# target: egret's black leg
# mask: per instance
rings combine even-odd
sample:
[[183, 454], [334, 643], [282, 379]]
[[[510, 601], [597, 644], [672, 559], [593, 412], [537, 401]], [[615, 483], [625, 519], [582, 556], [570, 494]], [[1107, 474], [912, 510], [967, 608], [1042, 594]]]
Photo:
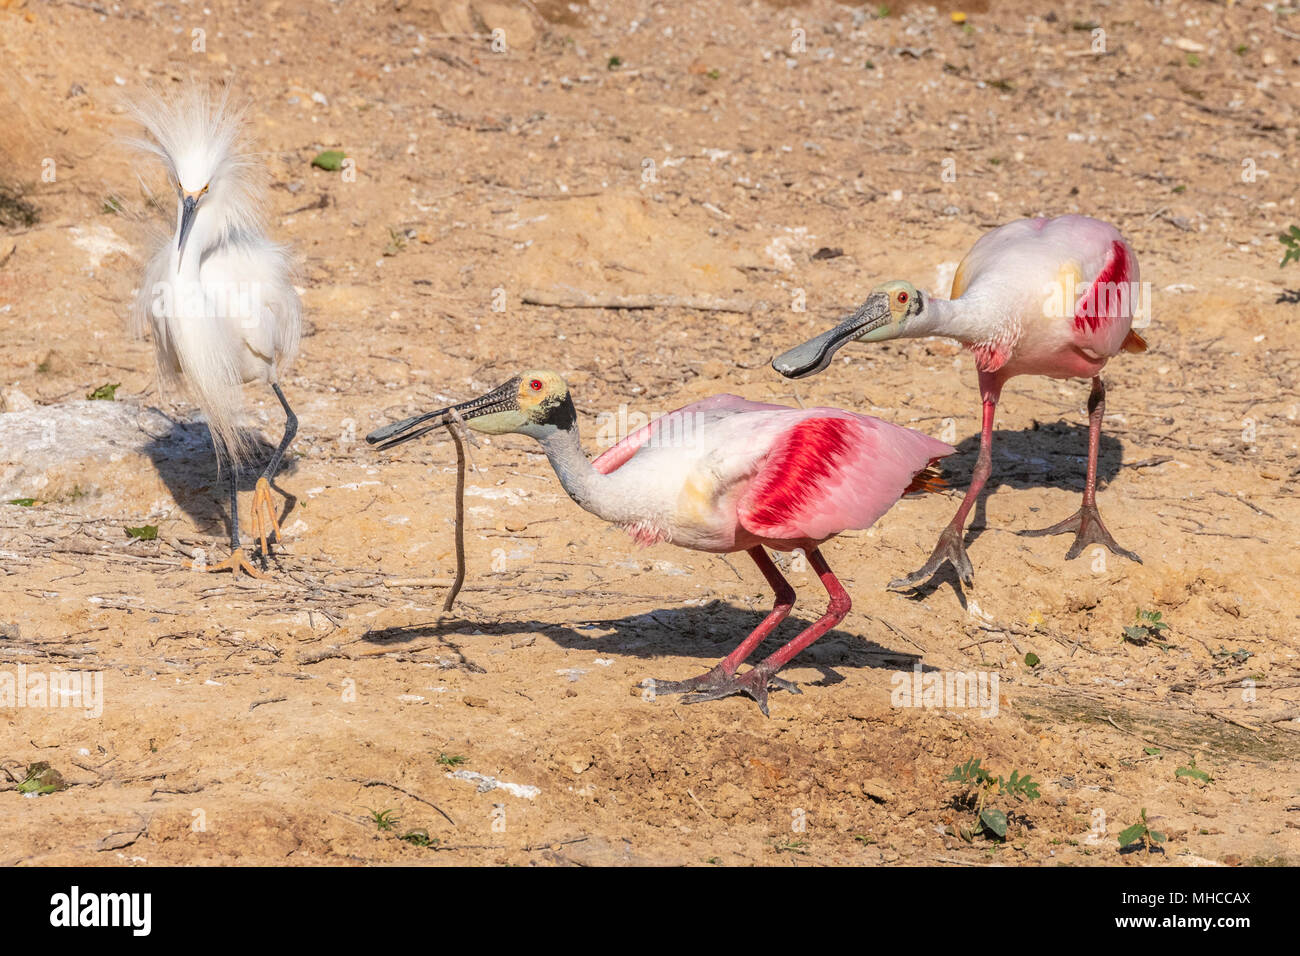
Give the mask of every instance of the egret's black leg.
[[238, 517], [238, 493], [239, 471], [237, 463], [230, 461], [230, 483], [229, 488], [230, 500], [230, 531], [231, 555], [226, 561], [201, 568], [209, 572], [228, 571], [235, 575], [242, 571], [257, 579], [265, 576], [249, 563], [241, 548]]
[[296, 435], [298, 427], [298, 420], [277, 383], [272, 383], [272, 388], [280, 403], [286, 415], [286, 421], [284, 434], [280, 443], [263, 473], [264, 477], [270, 482], [277, 472], [283, 457], [289, 446]]
[[230, 532], [230, 546], [232, 553], [240, 550], [240, 540], [238, 514], [238, 489], [239, 473], [238, 464], [232, 460], [230, 464], [229, 500]]

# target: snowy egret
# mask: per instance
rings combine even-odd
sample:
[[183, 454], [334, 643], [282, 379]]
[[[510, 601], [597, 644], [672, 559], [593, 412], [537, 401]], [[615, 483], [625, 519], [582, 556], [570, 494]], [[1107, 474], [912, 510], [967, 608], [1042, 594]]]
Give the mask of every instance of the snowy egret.
[[[774, 675], [792, 659], [843, 619], [852, 604], [818, 547], [841, 531], [868, 528], [907, 492], [933, 489], [939, 480], [930, 466], [955, 449], [919, 432], [835, 408], [796, 409], [723, 394], [704, 399], [654, 420], [589, 463], [580, 444], [576, 411], [564, 379], [554, 371], [526, 371], [480, 398], [385, 426], [367, 436], [367, 442], [386, 448], [416, 438], [460, 415], [469, 427], [488, 434], [520, 433], [539, 441], [567, 494], [586, 511], [625, 529], [643, 546], [665, 541], [687, 549], [716, 553], [748, 552], [777, 596], [773, 610], [729, 656], [703, 675], [681, 682], [654, 681], [655, 693], [688, 693], [691, 704], [745, 692], [768, 714], [767, 689], [773, 686], [797, 692], [795, 685]], [[736, 670], [790, 612], [796, 595], [764, 549], [803, 550], [831, 599], [825, 615], [743, 675]]]
[[231, 104], [228, 91], [217, 95], [200, 85], [189, 85], [169, 96], [149, 93], [130, 107], [150, 137], [135, 142], [163, 162], [177, 198], [175, 235], [159, 246], [147, 265], [132, 315], [137, 334], [150, 327], [161, 379], [185, 387], [208, 423], [220, 470], [223, 458], [230, 468], [230, 558], [206, 569], [263, 576], [244, 556], [238, 531], [238, 479], [240, 464], [248, 458], [251, 445], [239, 426], [243, 410], [243, 385], [253, 383], [269, 386], [286, 413], [284, 436], [256, 483], [252, 505], [252, 526], [265, 570], [270, 537], [282, 538], [269, 486], [298, 427], [296, 418], [279, 384], [298, 350], [302, 308], [292, 282], [289, 250], [268, 238], [262, 218], [266, 203], [260, 180], [261, 166], [245, 146], [242, 112]]

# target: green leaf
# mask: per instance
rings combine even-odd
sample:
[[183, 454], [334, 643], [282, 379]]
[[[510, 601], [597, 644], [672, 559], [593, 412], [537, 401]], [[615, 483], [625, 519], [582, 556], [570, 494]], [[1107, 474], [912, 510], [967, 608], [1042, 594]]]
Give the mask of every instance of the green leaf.
[[622, 58], [616, 55], [609, 57], [607, 67], [610, 70], [615, 70], [623, 64]]
[[19, 793], [43, 795], [66, 789], [67, 785], [61, 774], [44, 761], [28, 765], [25, 778], [16, 788]]
[[145, 525], [137, 527], [127, 527], [124, 529], [128, 537], [139, 540], [146, 541], [152, 541], [157, 539], [158, 535], [158, 527], [153, 525]]
[[36, 503], [36, 499], [32, 498], [16, 498], [7, 500], [7, 504], [25, 507], [31, 507]]
[[1034, 800], [1040, 797], [1038, 782], [1033, 781], [1031, 775], [1019, 776], [1018, 771], [1013, 771], [1010, 778], [1007, 782], [999, 778], [999, 785], [1010, 794], [1030, 800]]
[[441, 841], [431, 837], [425, 829], [413, 829], [402, 835], [399, 839], [410, 844], [421, 847], [426, 847], [433, 846]]
[[1212, 780], [1211, 775], [1196, 767], [1193, 760], [1189, 766], [1177, 768], [1175, 774], [1175, 778], [1184, 777], [1196, 780], [1204, 783], [1208, 783]]
[[1003, 811], [993, 808], [986, 808], [980, 812], [979, 820], [985, 829], [995, 834], [1001, 839], [1005, 839], [1008, 824], [1007, 815]]
[[980, 766], [981, 758], [971, 758], [966, 764], [956, 766], [952, 774], [945, 778], [945, 782], [956, 782], [970, 784], [991, 782], [993, 778], [989, 772]]
[[1040, 658], [1035, 654], [1030, 652], [1025, 655], [1025, 661], [1026, 665], [1032, 668], [1037, 667], [1040, 662]]
[[1136, 823], [1125, 829], [1120, 833], [1118, 838], [1121, 848], [1127, 847], [1139, 841], [1147, 831], [1147, 826], [1143, 823]]
[[1157, 747], [1149, 746], [1144, 748], [1144, 752], [1148, 755], [1153, 756], [1157, 756], [1161, 755], [1162, 751]]
[[344, 152], [336, 150], [325, 150], [320, 153], [312, 160], [311, 165], [318, 168], [328, 171], [337, 171], [342, 167], [343, 161], [346, 157]]
[[111, 401], [115, 400], [115, 395], [116, 389], [120, 387], [120, 383], [115, 384], [108, 384], [102, 385], [86, 395], [88, 400], [102, 400]]

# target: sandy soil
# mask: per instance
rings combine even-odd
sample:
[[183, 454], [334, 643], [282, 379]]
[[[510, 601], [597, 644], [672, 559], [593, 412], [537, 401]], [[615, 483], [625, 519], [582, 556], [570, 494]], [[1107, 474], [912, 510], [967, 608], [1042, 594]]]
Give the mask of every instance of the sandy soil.
[[[0, 243], [1, 360], [11, 438], [50, 416], [77, 435], [35, 460], [18, 443], [4, 449], [3, 496], [36, 501], [0, 507], [0, 670], [101, 672], [103, 715], [29, 706], [0, 709], [0, 863], [1058, 864], [1227, 865], [1300, 861], [1300, 672], [1295, 558], [1300, 271], [1279, 269], [1278, 232], [1296, 221], [1299, 19], [1240, 4], [1117, 1], [1036, 15], [1026, 2], [967, 8], [967, 27], [917, 4], [882, 16], [834, 3], [517, 3], [444, 0], [167, 4], [2, 0], [4, 180], [40, 218], [9, 202]], [[905, 499], [870, 532], [845, 535], [825, 548], [856, 602], [848, 619], [789, 668], [803, 695], [774, 694], [770, 720], [744, 697], [694, 707], [641, 695], [642, 678], [691, 676], [725, 654], [764, 614], [771, 597], [749, 561], [633, 544], [568, 502], [533, 444], [515, 437], [483, 443], [468, 483], [469, 581], [455, 614], [441, 614], [442, 580], [452, 572], [454, 450], [439, 438], [378, 455], [357, 438], [392, 418], [480, 392], [533, 365], [568, 375], [593, 453], [600, 419], [659, 412], [721, 390], [770, 401], [840, 404], [954, 440], [949, 482], [963, 490], [973, 467], [979, 410], [971, 358], [943, 340], [848, 350], [825, 375], [793, 387], [766, 367], [771, 355], [819, 330], [888, 276], [947, 294], [953, 266], [982, 230], [1020, 216], [1072, 212], [1113, 220], [1132, 241], [1154, 294], [1148, 351], [1110, 364], [1100, 506], [1113, 533], [1145, 561], [1064, 559], [1067, 539], [1016, 536], [1074, 511], [1083, 478], [1085, 383], [1018, 379], [1007, 389], [998, 419], [993, 486], [969, 536], [977, 587], [965, 594], [948, 578], [912, 597], [884, 585], [924, 561], [958, 494]], [[150, 346], [125, 334], [125, 315], [152, 233], [170, 217], [147, 203], [161, 177], [122, 148], [119, 96], [189, 78], [232, 81], [252, 102], [252, 127], [270, 170], [272, 231], [298, 251], [310, 331], [286, 388], [303, 426], [279, 485], [295, 496], [271, 582], [196, 574], [180, 564], [197, 550], [224, 553], [224, 497], [191, 407], [156, 390]], [[944, 777], [967, 759], [1041, 780], [1041, 800], [1016, 804], [1006, 844], [959, 835], [975, 816]], [[892, 706], [893, 676], [924, 667], [999, 676], [999, 711]], [[524, 300], [574, 289], [595, 295], [675, 293], [720, 298], [743, 311], [556, 309]], [[1142, 811], [1168, 838], [1161, 853], [1119, 853], [1116, 835]], [[28, 800], [17, 787], [39, 760], [59, 771], [68, 788]], [[272, 395], [250, 392], [250, 425], [275, 442], [282, 420]], [[815, 576], [794, 567], [799, 621], [815, 619], [825, 600]], [[1162, 646], [1121, 639], [1140, 609], [1163, 614]], [[309, 166], [328, 147], [354, 159], [355, 178]], [[114, 413], [85, 395], [118, 382]], [[151, 524], [157, 541], [130, 540], [123, 529]], [[461, 770], [518, 786], [488, 790]]]

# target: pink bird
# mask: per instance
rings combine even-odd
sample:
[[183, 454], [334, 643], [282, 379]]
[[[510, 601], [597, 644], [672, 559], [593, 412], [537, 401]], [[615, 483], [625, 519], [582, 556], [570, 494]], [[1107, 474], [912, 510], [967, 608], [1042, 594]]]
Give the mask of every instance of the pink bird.
[[[907, 492], [931, 490], [941, 484], [932, 464], [955, 449], [919, 432], [835, 408], [798, 409], [749, 401], [726, 393], [697, 402], [654, 420], [589, 463], [580, 443], [575, 408], [563, 377], [552, 371], [526, 371], [491, 392], [450, 408], [424, 414], [375, 430], [366, 440], [386, 448], [419, 436], [460, 416], [471, 429], [490, 434], [520, 433], [539, 441], [567, 494], [586, 511], [627, 530], [640, 545], [663, 542], [710, 553], [748, 552], [776, 594], [774, 608], [734, 651], [705, 674], [680, 682], [653, 682], [655, 693], [687, 693], [691, 704], [743, 692], [755, 699], [766, 716], [769, 686], [797, 692], [797, 686], [774, 675], [794, 657], [841, 621], [851, 607], [850, 599], [820, 553], [820, 545], [842, 531], [868, 528]], [[741, 675], [737, 669], [792, 610], [796, 595], [764, 549], [786, 552], [802, 548], [831, 598], [825, 614], [795, 638]]]
[[957, 268], [950, 300], [925, 297], [908, 282], [892, 281], [877, 287], [863, 305], [835, 328], [773, 359], [773, 368], [789, 378], [803, 377], [825, 370], [836, 350], [851, 341], [875, 342], [904, 337], [948, 336], [965, 344], [974, 353], [983, 405], [980, 451], [967, 495], [923, 568], [890, 584], [894, 588], [912, 588], [931, 577], [945, 562], [951, 562], [966, 586], [974, 581], [963, 540], [966, 517], [991, 473], [991, 446], [995, 409], [1005, 382], [1016, 375], [1033, 374], [1061, 378], [1090, 377], [1088, 462], [1082, 505], [1074, 515], [1045, 529], [1020, 532], [1027, 535], [1076, 533], [1066, 559], [1077, 557], [1087, 545], [1099, 544], [1140, 564], [1138, 555], [1119, 547], [1103, 524], [1096, 503], [1096, 469], [1106, 392], [1100, 374], [1109, 359], [1121, 351], [1144, 352], [1148, 345], [1132, 327], [1141, 288], [1137, 258], [1116, 227], [1089, 217], [1070, 216], [1016, 220], [981, 236]]

